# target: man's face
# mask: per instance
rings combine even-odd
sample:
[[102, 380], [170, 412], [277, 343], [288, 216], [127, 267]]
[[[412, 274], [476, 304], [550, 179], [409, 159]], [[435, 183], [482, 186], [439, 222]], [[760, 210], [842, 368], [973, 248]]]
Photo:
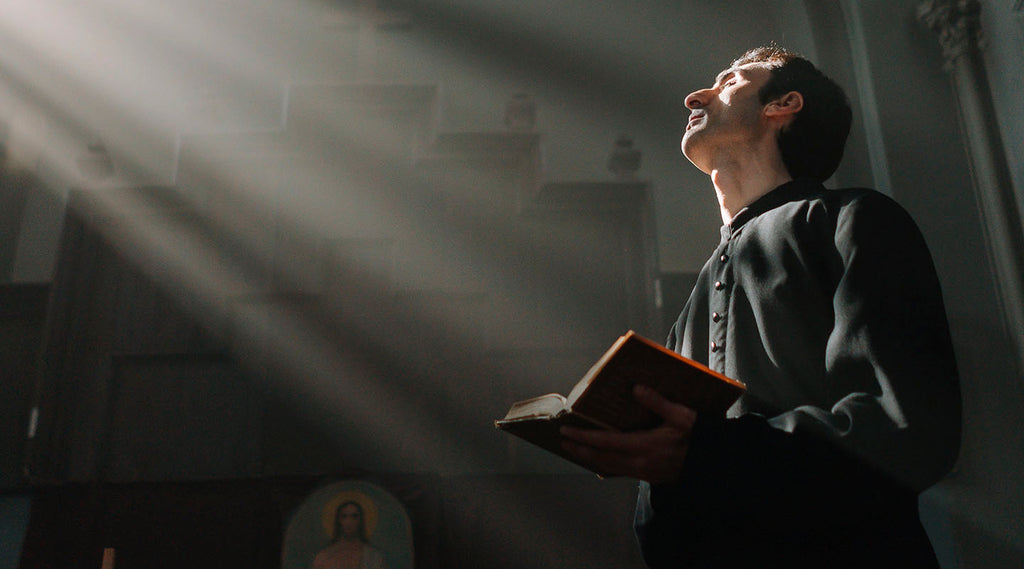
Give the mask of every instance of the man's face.
[[728, 69], [719, 74], [713, 86], [690, 94], [685, 98], [685, 104], [691, 111], [681, 143], [682, 153], [700, 169], [710, 174], [711, 164], [716, 154], [725, 149], [743, 147], [737, 146], [761, 137], [767, 127], [762, 115], [764, 108], [758, 98], [758, 91], [768, 81], [771, 72], [768, 63], [751, 63]]

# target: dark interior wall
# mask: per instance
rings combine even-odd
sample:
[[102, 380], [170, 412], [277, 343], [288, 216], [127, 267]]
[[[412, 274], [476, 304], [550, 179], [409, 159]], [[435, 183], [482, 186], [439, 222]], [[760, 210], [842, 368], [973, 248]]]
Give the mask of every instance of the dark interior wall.
[[30, 413], [33, 402], [37, 376], [37, 365], [42, 338], [49, 289], [47, 285], [22, 285], [0, 285], [0, 368], [3, 372], [3, 377], [0, 381], [0, 491], [16, 489], [23, 486], [23, 468]]
[[[53, 567], [95, 567], [101, 561], [103, 548], [115, 548], [118, 568], [194, 568], [248, 567], [262, 569], [280, 568], [283, 534], [294, 511], [308, 495], [334, 478], [267, 478], [263, 479], [159, 484], [73, 485], [36, 489], [30, 526], [21, 561], [21, 569]], [[394, 495], [406, 511], [411, 521], [415, 567], [423, 569], [473, 569], [483, 565], [497, 569], [543, 567], [639, 569], [644, 566], [632, 541], [621, 537], [630, 533], [630, 517], [612, 513], [629, 509], [635, 499], [635, 483], [624, 480], [600, 480], [589, 474], [567, 475], [488, 476], [378, 475], [365, 478]]]
[[[128, 223], [160, 212], [211, 239], [218, 234], [168, 188], [133, 188], [124, 193], [150, 198], [144, 210], [118, 215], [96, 209], [98, 201], [78, 192], [67, 217], [42, 352], [42, 428], [27, 464], [34, 506], [23, 566], [91, 566], [104, 547], [118, 548], [118, 566], [275, 566], [281, 554], [275, 548], [294, 493], [308, 490], [322, 477], [352, 475], [403, 478], [398, 488], [413, 510], [426, 498], [442, 504], [415, 516], [422, 567], [531, 566], [590, 567], [607, 562], [622, 567], [640, 566], [629, 528], [636, 483], [601, 480], [494, 430], [492, 423], [515, 397], [530, 397], [560, 381], [570, 386], [615, 335], [631, 324], [639, 328], [658, 318], [648, 313], [651, 267], [645, 184], [635, 182], [547, 184], [512, 223], [536, 240], [496, 244], [535, 307], [558, 305], [570, 333], [541, 336], [526, 317], [522, 330], [497, 317], [499, 332], [485, 350], [448, 341], [444, 324], [463, 299], [437, 291], [418, 291], [411, 300], [437, 303], [429, 308], [445, 315], [439, 322], [396, 314], [408, 297], [391, 298], [366, 281], [348, 282], [340, 292], [385, 310], [359, 312], [389, 335], [382, 347], [363, 337], [345, 345], [347, 320], [319, 341], [339, 341], [328, 351], [375, 364], [367, 386], [355, 374], [325, 377], [325, 390], [295, 398], [315, 361], [284, 371], [262, 367], [261, 349], [277, 350], [271, 335], [243, 347], [233, 335], [257, 334], [239, 327], [253, 322], [239, 319], [213, 333], [208, 326], [221, 318], [199, 318], [196, 298], [178, 295], [162, 264], [140, 263], [139, 243], [111, 240]], [[220, 317], [264, 309], [307, 316], [310, 309], [322, 318], [302, 321], [312, 330], [327, 324], [322, 301], [307, 295], [266, 293], [233, 298]], [[433, 355], [429, 367], [409, 358], [413, 352]], [[490, 307], [493, 300], [480, 292], [467, 299]], [[366, 390], [383, 388], [389, 397], [377, 402]], [[284, 474], [300, 477], [296, 487], [275, 477]], [[542, 373], [523, 377], [524, 360]], [[362, 407], [364, 423], [347, 415]], [[575, 319], [593, 325], [581, 331]], [[404, 477], [389, 472], [422, 472]]]
[[40, 189], [30, 172], [24, 171], [8, 162], [4, 145], [4, 141], [0, 138], [0, 283], [9, 282], [12, 278], [18, 243], [18, 239], [26, 210], [26, 204], [31, 193]]

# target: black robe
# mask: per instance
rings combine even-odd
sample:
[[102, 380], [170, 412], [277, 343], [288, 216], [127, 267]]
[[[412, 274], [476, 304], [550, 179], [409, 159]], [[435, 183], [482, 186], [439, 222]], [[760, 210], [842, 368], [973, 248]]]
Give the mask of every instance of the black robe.
[[816, 182], [799, 180], [782, 185], [738, 213], [722, 230], [722, 242], [702, 270], [690, 298], [669, 337], [668, 347], [748, 385], [748, 392], [729, 410], [727, 418], [698, 416], [681, 478], [669, 485], [641, 485], [635, 528], [645, 558], [650, 567], [938, 567], [918, 518], [917, 495], [949, 471], [958, 454], [960, 426], [959, 382], [940, 287], [928, 249], [917, 227], [903, 209], [882, 194], [866, 189], [828, 190]]

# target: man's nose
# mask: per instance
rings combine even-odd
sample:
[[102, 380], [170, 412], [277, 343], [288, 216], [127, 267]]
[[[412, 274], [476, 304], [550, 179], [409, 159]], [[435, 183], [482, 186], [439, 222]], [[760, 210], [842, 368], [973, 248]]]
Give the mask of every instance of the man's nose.
[[690, 109], [697, 109], [705, 106], [709, 89], [702, 89], [689, 94], [684, 101], [685, 106]]

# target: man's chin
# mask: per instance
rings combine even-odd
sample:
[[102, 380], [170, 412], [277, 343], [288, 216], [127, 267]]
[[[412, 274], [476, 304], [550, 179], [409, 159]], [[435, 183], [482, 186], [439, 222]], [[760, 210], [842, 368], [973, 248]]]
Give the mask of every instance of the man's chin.
[[686, 158], [692, 162], [694, 161], [696, 147], [692, 130], [687, 132], [683, 136], [680, 143], [680, 148], [681, 152]]
[[694, 144], [699, 137], [702, 129], [699, 126], [686, 129], [681, 137], [680, 147], [685, 155], [689, 146], [691, 151]]

